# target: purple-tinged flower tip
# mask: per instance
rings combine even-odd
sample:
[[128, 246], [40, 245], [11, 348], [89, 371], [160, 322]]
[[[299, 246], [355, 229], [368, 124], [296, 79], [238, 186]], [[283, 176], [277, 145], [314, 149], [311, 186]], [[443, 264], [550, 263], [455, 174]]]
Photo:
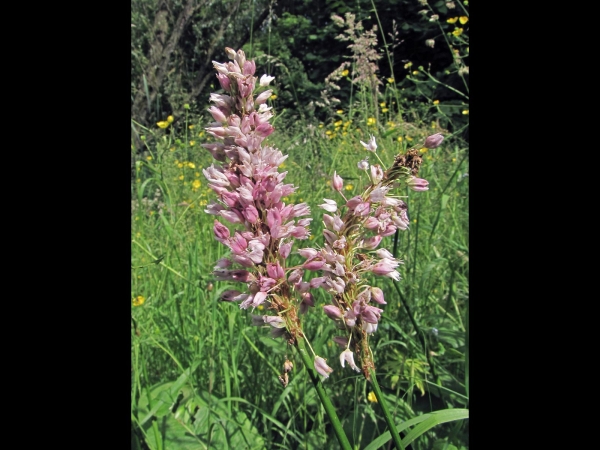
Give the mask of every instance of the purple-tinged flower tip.
[[319, 253], [316, 249], [312, 248], [301, 248], [303, 249], [298, 249], [297, 253], [299, 254], [306, 259], [311, 259], [317, 256]]
[[443, 142], [444, 138], [444, 136], [440, 133], [436, 133], [436, 134], [428, 136], [425, 141], [424, 146], [425, 147], [429, 149], [433, 149], [438, 147]]
[[306, 311], [307, 313], [309, 307], [314, 307], [314, 300], [313, 295], [309, 292], [305, 292], [301, 294], [301, 296], [302, 300], [299, 307], [299, 310], [301, 314], [306, 314]]
[[380, 288], [376, 287], [371, 287], [371, 299], [372, 299], [377, 303], [381, 304], [385, 304], [388, 302], [385, 302], [384, 297], [383, 291]]
[[264, 75], [261, 76], [260, 81], [260, 86], [264, 87], [269, 86], [270, 83], [275, 77], [264, 74]]
[[287, 259], [287, 258], [290, 254], [293, 243], [289, 242], [284, 244], [280, 244], [279, 249], [279, 254], [283, 259]]
[[378, 257], [382, 259], [385, 258], [391, 259], [391, 260], [395, 259], [392, 253], [387, 250], [388, 249], [383, 248], [381, 249], [380, 249], [375, 252], [377, 256]]
[[282, 317], [278, 316], [272, 316], [265, 315], [263, 318], [265, 323], [270, 325], [275, 328], [284, 328], [285, 326], [285, 321]]
[[314, 365], [315, 368], [318, 373], [325, 378], [325, 379], [329, 377], [329, 374], [333, 372], [333, 369], [326, 364], [326, 360], [323, 358], [319, 356], [315, 356]]
[[379, 164], [375, 164], [370, 167], [372, 182], [373, 180], [373, 184], [378, 184], [383, 178], [384, 173], [380, 165]]
[[415, 177], [411, 177], [407, 182], [407, 184], [411, 190], [419, 192], [420, 191], [424, 191], [428, 190], [428, 186], [429, 182], [427, 180]]
[[223, 301], [232, 302], [241, 300], [240, 296], [242, 292], [235, 290], [227, 290], [223, 292], [222, 292], [219, 298]]
[[333, 182], [333, 188], [340, 193], [343, 187], [343, 179], [338, 175], [337, 175], [336, 171], [334, 171]]
[[365, 142], [361, 141], [360, 142], [366, 150], [373, 152], [375, 152], [377, 148], [376, 140], [374, 136], [372, 134], [368, 143], [363, 143]]
[[347, 337], [339, 336], [335, 336], [333, 339], [334, 342], [338, 345], [343, 348], [347, 348], [348, 346], [349, 339]]
[[290, 284], [294, 284], [300, 281], [304, 272], [300, 269], [294, 269], [288, 277], [288, 281]]
[[376, 248], [381, 242], [382, 240], [382, 236], [378, 235], [371, 237], [363, 241], [363, 248], [364, 248], [368, 250], [372, 250]]
[[302, 265], [302, 268], [307, 270], [314, 271], [321, 269], [324, 265], [325, 264], [325, 260], [321, 257], [317, 257], [315, 258], [310, 260], [306, 262]]
[[355, 365], [353, 354], [349, 349], [345, 349], [340, 355], [340, 363], [343, 369], [345, 366], [345, 362], [348, 362], [349, 366], [354, 370], [360, 373], [360, 369]]
[[325, 313], [329, 318], [334, 320], [342, 318], [342, 314], [339, 308], [333, 305], [327, 305], [322, 307]]
[[266, 102], [267, 99], [271, 96], [273, 91], [271, 90], [267, 90], [265, 91], [256, 97], [255, 102], [254, 102], [257, 106]]

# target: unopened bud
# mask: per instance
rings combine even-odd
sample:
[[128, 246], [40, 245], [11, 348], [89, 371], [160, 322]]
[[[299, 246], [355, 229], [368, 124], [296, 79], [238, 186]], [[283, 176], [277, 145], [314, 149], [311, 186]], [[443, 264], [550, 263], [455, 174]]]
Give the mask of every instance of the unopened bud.
[[425, 42], [426, 46], [431, 47], [429, 48], [434, 48], [435, 44], [435, 40], [433, 39], [427, 39]]
[[428, 136], [425, 141], [424, 146], [425, 147], [429, 149], [433, 149], [438, 147], [442, 142], [444, 140], [444, 136], [440, 133], [436, 133], [436, 134]]

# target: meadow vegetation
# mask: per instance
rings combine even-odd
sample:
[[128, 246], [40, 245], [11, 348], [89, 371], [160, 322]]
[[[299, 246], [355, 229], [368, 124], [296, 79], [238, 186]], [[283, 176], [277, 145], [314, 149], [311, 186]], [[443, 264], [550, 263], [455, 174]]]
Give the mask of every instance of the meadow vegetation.
[[[469, 168], [467, 67], [462, 56], [468, 55], [468, 2], [442, 2], [445, 9], [444, 24], [461, 25], [461, 32], [444, 29], [440, 42], [453, 56], [452, 73], [464, 81], [462, 89], [423, 67], [416, 67], [399, 83], [394, 77], [393, 53], [381, 43], [381, 29], [369, 35], [356, 16], [341, 13], [330, 20], [338, 35], [346, 29], [345, 63], [323, 75], [319, 99], [304, 98], [293, 82], [298, 73], [289, 74], [286, 84], [275, 79], [273, 93], [267, 101], [275, 113], [271, 123], [276, 130], [264, 142], [290, 156], [278, 167], [299, 190], [282, 199], [287, 203], [307, 203], [311, 211], [310, 237], [292, 249], [289, 266], [305, 262], [297, 248], [323, 246], [323, 198], [332, 198], [334, 171], [343, 179], [342, 191], [347, 199], [362, 193], [371, 180], [356, 164], [372, 154], [359, 143], [377, 137], [377, 155], [388, 168], [397, 156], [415, 148], [423, 160], [418, 176], [429, 181], [428, 190], [413, 193], [406, 187], [396, 194], [404, 197], [408, 207], [409, 228], [384, 238], [380, 245], [402, 260], [399, 281], [377, 276], [373, 285], [381, 288], [387, 301], [376, 331], [370, 339], [379, 385], [406, 449], [468, 449], [469, 390], [468, 314], [469, 306]], [[215, 240], [214, 219], [204, 211], [216, 198], [203, 173], [215, 160], [202, 144], [216, 141], [205, 130], [214, 119], [208, 114], [209, 96], [205, 94], [204, 105], [184, 102], [167, 112], [157, 107], [152, 123], [132, 116], [131, 253], [131, 379], [132, 449], [334, 449], [341, 448], [309, 374], [295, 347], [269, 334], [269, 327], [253, 326], [252, 314], [267, 314], [262, 304], [253, 311], [221, 299], [223, 292], [240, 287], [214, 277], [215, 264], [230, 251]], [[361, 374], [339, 366], [339, 348], [332, 340], [336, 324], [321, 312], [329, 300], [321, 288], [313, 291], [315, 307], [303, 316], [303, 328], [311, 337], [311, 346], [334, 370], [323, 384], [353, 449], [395, 448], [372, 383]], [[240, 47], [257, 60], [257, 77], [278, 65], [282, 79], [287, 69], [285, 52], [270, 55], [257, 30], [254, 42]], [[416, 1], [428, 22], [439, 11], [422, 0]], [[423, 146], [428, 135], [443, 134], [444, 142], [434, 149]], [[278, 380], [286, 361], [293, 363], [286, 384]], [[460, 92], [446, 101], [437, 92]], [[387, 76], [381, 76], [381, 69], [390, 64]], [[206, 82], [218, 92], [218, 82]]]

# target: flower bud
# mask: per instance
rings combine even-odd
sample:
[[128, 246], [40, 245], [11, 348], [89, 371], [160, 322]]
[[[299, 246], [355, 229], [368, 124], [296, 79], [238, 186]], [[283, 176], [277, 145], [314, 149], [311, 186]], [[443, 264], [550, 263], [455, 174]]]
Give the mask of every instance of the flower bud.
[[333, 186], [336, 191], [341, 192], [343, 185], [343, 179], [335, 172], [334, 171], [333, 182]]
[[442, 142], [444, 140], [444, 136], [440, 133], [436, 133], [436, 134], [428, 136], [425, 141], [424, 146], [425, 147], [431, 149], [437, 148]]
[[325, 378], [328, 378], [329, 374], [329, 373], [333, 372], [333, 369], [328, 366], [325, 359], [321, 357], [315, 355], [314, 366], [317, 372]]
[[427, 39], [425, 42], [426, 46], [431, 47], [429, 48], [434, 48], [435, 42], [435, 40], [433, 39]]
[[333, 305], [327, 305], [322, 307], [326, 315], [331, 319], [336, 320], [336, 319], [340, 319], [342, 316], [341, 312], [339, 308]]
[[407, 179], [407, 184], [411, 190], [419, 192], [428, 190], [428, 181], [420, 178], [412, 177], [408, 180]]

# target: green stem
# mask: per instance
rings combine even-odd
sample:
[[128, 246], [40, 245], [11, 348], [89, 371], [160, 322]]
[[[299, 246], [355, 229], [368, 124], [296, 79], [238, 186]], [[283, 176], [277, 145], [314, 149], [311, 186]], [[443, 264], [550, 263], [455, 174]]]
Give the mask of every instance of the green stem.
[[404, 447], [402, 446], [401, 439], [395, 425], [395, 423], [390, 413], [383, 395], [376, 378], [375, 372], [373, 368], [369, 368], [370, 380], [372, 383], [375, 394], [379, 404], [380, 404], [384, 417], [397, 450], [404, 450]]
[[325, 390], [314, 368], [313, 362], [308, 354], [304, 340], [301, 338], [296, 340], [298, 351], [303, 361], [309, 375], [314, 385], [318, 395], [324, 407], [326, 413], [334, 429], [337, 438], [343, 450], [352, 450], [352, 448], [330, 399]]

